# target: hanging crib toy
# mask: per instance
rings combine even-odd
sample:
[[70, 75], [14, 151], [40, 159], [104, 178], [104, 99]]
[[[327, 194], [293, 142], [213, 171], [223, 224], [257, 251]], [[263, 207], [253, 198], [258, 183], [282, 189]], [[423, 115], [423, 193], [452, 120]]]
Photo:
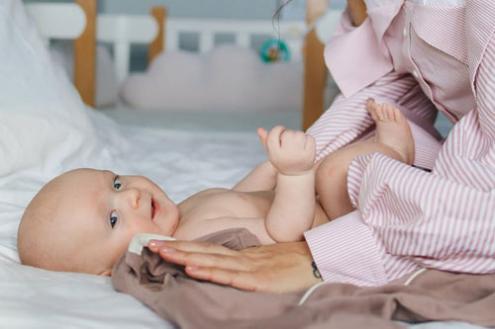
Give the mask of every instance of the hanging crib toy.
[[263, 62], [268, 63], [278, 62], [281, 61], [285, 62], [290, 60], [290, 53], [289, 49], [287, 45], [283, 40], [279, 39], [268, 39], [261, 45], [260, 52], [260, 56]]

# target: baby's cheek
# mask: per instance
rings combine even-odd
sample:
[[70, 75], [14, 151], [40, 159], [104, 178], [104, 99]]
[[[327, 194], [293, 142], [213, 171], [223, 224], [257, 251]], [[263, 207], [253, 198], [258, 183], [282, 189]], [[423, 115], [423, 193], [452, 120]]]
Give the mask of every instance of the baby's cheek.
[[135, 234], [142, 233], [159, 233], [160, 231], [158, 227], [152, 223], [151, 222], [147, 222], [144, 220], [136, 220], [131, 227], [131, 239]]

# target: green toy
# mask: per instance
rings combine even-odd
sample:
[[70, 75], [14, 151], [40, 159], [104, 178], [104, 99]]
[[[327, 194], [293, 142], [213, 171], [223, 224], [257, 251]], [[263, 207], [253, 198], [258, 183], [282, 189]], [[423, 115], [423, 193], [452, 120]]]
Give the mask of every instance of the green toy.
[[290, 51], [286, 43], [282, 40], [273, 38], [274, 39], [269, 39], [264, 42], [261, 46], [260, 51], [260, 56], [263, 62], [267, 63], [271, 63], [281, 61], [290, 61]]

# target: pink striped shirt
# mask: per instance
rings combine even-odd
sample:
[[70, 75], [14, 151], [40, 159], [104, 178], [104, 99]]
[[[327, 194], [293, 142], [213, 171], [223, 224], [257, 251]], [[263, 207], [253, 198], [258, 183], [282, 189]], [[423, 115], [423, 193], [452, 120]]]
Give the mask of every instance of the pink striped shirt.
[[[368, 2], [369, 18], [358, 28], [350, 28], [348, 15], [344, 15], [341, 33], [333, 38], [326, 50], [327, 64], [342, 94], [308, 131], [317, 139], [318, 160], [361, 136], [372, 128], [372, 121], [364, 107], [366, 99], [373, 97], [378, 100], [394, 103], [402, 109], [412, 124], [416, 148], [416, 165], [433, 169], [431, 173], [401, 163], [377, 153], [356, 158], [351, 165], [348, 175], [348, 192], [357, 211], [307, 232], [305, 236], [314, 258], [325, 280], [363, 285], [380, 285], [423, 267], [470, 273], [495, 273], [495, 19], [495, 3], [491, 0], [466, 0], [455, 5], [418, 3], [413, 1], [382, 0]], [[432, 125], [437, 111], [441, 111], [456, 124], [442, 145]]]

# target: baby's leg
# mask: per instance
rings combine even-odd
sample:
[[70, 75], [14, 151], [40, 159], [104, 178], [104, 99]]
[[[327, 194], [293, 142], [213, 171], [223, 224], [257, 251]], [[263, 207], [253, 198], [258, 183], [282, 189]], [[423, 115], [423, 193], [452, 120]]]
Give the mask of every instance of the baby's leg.
[[390, 105], [386, 104], [380, 105], [373, 101], [368, 101], [368, 110], [376, 124], [376, 131], [375, 136], [367, 140], [351, 144], [329, 155], [320, 163], [316, 173], [316, 190], [319, 197], [319, 201], [330, 220], [337, 218], [352, 211], [353, 209], [347, 190], [347, 174], [348, 168], [353, 159], [358, 156], [372, 153], [379, 152], [397, 160], [404, 162], [408, 164], [412, 164], [414, 157], [414, 143], [408, 122], [398, 109]]

